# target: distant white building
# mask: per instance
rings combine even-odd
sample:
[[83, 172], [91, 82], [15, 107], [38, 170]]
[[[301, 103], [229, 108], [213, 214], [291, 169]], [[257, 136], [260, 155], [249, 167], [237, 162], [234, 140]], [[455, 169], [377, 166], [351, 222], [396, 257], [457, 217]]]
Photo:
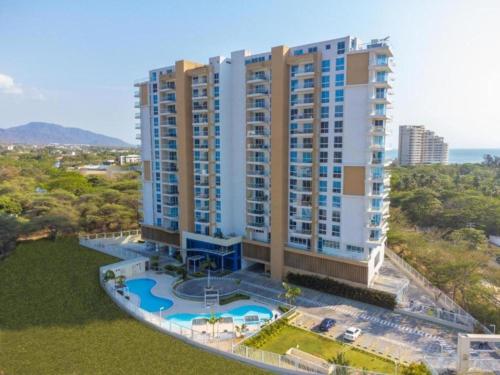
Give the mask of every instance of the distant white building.
[[399, 127], [399, 137], [398, 158], [400, 166], [401, 165], [435, 164], [433, 163], [448, 164], [448, 144], [444, 142], [444, 138], [438, 136], [432, 131], [428, 130], [422, 125], [403, 125]]
[[135, 154], [131, 154], [129, 155], [124, 155], [120, 156], [120, 165], [136, 163], [139, 163], [141, 160], [140, 155]]

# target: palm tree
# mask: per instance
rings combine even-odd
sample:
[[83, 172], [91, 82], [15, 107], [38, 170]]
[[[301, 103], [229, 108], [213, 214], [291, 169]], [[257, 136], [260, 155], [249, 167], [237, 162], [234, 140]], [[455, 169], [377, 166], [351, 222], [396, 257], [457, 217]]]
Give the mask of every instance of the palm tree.
[[299, 287], [292, 286], [288, 284], [285, 282], [283, 282], [282, 285], [285, 291], [286, 292], [282, 293], [279, 297], [284, 297], [287, 301], [290, 304], [294, 304], [295, 301], [297, 297], [301, 295], [302, 291]]
[[215, 335], [215, 324], [219, 322], [221, 318], [216, 316], [212, 311], [211, 314], [211, 315], [209, 319], [208, 318], [208, 322], [212, 327], [212, 337], [216, 336]]

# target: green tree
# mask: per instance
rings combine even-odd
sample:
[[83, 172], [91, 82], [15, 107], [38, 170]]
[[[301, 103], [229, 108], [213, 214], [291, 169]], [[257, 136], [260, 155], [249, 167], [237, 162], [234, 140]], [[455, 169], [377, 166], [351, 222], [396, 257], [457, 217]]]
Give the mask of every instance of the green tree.
[[401, 373], [403, 375], [431, 375], [431, 373], [428, 369], [422, 362], [414, 363], [416, 362], [412, 363], [408, 366], [403, 367]]
[[285, 298], [289, 304], [294, 304], [296, 299], [296, 298], [300, 296], [302, 292], [300, 288], [295, 286], [292, 286], [285, 282], [282, 283], [282, 284], [284, 291], [280, 296], [281, 297]]
[[484, 231], [473, 228], [463, 228], [456, 230], [452, 231], [448, 236], [450, 240], [456, 243], [465, 243], [467, 248], [471, 250], [478, 250], [485, 247], [487, 244], [487, 238], [484, 233]]

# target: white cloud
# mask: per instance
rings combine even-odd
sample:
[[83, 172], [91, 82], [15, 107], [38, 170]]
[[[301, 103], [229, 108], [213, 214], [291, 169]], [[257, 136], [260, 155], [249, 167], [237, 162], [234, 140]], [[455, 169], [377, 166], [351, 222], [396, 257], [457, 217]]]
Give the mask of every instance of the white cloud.
[[19, 85], [15, 83], [13, 78], [10, 76], [3, 74], [0, 73], [0, 93], [10, 94], [14, 94], [18, 95], [23, 94], [23, 88]]

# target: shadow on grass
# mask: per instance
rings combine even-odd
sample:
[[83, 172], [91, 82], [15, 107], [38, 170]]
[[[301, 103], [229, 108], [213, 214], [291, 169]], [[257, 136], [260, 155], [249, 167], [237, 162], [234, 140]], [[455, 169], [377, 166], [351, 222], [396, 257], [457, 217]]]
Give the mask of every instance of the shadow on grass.
[[79, 246], [76, 238], [62, 238], [55, 241], [43, 240], [21, 243], [9, 257], [0, 262], [0, 326], [5, 330], [18, 330], [31, 327], [66, 326], [84, 325], [94, 321], [109, 321], [127, 318], [127, 315], [118, 309], [101, 288], [98, 281], [98, 270], [100, 266], [118, 261], [117, 259]]

